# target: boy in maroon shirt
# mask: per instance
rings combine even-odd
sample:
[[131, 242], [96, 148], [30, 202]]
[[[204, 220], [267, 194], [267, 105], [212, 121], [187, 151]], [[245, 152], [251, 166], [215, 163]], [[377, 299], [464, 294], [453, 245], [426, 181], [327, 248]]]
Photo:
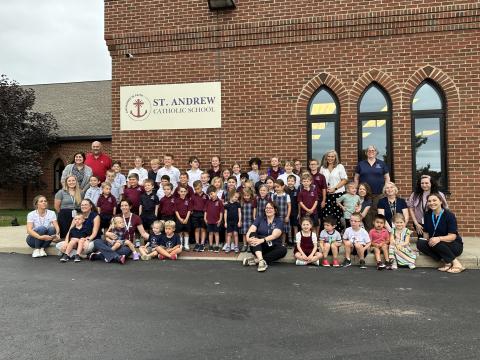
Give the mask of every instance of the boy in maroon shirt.
[[319, 224], [317, 209], [318, 203], [318, 193], [314, 185], [312, 185], [312, 176], [309, 174], [305, 174], [301, 176], [302, 182], [302, 187], [298, 195], [297, 199], [298, 205], [299, 203], [301, 217], [308, 216], [312, 219], [315, 233], [317, 233]]
[[[208, 187], [208, 194], [211, 198], [206, 202], [204, 210], [205, 212], [204, 216], [204, 220], [207, 225], [207, 231], [209, 234], [209, 250], [218, 253], [220, 248], [219, 247], [219, 227], [222, 222], [224, 209], [223, 202], [217, 196], [217, 189], [213, 186]], [[215, 246], [213, 246], [213, 239], [215, 236]]]
[[144, 192], [144, 188], [138, 185], [139, 177], [137, 173], [131, 173], [128, 177], [128, 187], [124, 189], [123, 195], [122, 199], [124, 200], [129, 199], [132, 205], [131, 212], [139, 216], [140, 197]]
[[271, 177], [275, 180], [279, 177], [278, 176], [284, 173], [284, 169], [280, 166], [280, 163], [278, 157], [272, 157], [271, 160], [271, 168], [270, 166], [267, 170], [267, 175]]
[[160, 201], [160, 208], [159, 206], [161, 220], [167, 221], [169, 220], [176, 221], [175, 210], [175, 199], [172, 193], [173, 186], [170, 182], [169, 184], [163, 186], [164, 192], [164, 197]]
[[321, 227], [323, 227], [322, 223], [323, 223], [322, 209], [325, 209], [326, 199], [327, 185], [325, 176], [319, 172], [319, 162], [315, 159], [311, 159], [309, 162], [309, 169], [313, 179], [313, 183], [318, 191], [318, 201], [319, 205], [317, 209], [318, 216]]
[[204, 221], [204, 211], [205, 205], [208, 200], [208, 196], [203, 192], [203, 186], [201, 180], [197, 180], [193, 183], [194, 191], [195, 191], [191, 198], [192, 206], [192, 210], [191, 223], [194, 230], [195, 236], [195, 240], [196, 244], [194, 250], [198, 252], [203, 252], [204, 248], [206, 233], [206, 225]]
[[188, 251], [190, 250], [189, 245], [190, 219], [192, 209], [192, 205], [190, 200], [187, 196], [188, 191], [185, 185], [180, 184], [177, 186], [179, 197], [175, 199], [175, 204], [176, 226], [176, 232], [179, 233], [181, 240], [183, 244], [183, 250]]
[[179, 183], [175, 189], [173, 195], [176, 198], [180, 197], [179, 196], [179, 185], [182, 185], [186, 187], [188, 193], [187, 194], [187, 198], [190, 199], [194, 192], [194, 190], [188, 184], [189, 177], [188, 173], [184, 172], [181, 172], [179, 178]]

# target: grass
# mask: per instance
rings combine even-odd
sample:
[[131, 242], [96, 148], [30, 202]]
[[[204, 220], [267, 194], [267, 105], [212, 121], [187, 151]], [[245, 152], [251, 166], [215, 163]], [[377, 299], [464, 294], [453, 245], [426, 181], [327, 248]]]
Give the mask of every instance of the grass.
[[26, 220], [27, 214], [32, 210], [16, 209], [0, 209], [0, 226], [11, 226], [11, 221], [16, 217], [20, 225], [24, 225], [26, 224]]

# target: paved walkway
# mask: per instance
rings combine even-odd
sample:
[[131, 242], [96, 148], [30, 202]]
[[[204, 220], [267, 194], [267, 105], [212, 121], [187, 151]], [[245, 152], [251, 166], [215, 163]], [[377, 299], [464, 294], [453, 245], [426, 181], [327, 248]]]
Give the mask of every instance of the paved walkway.
[[[10, 253], [31, 254], [32, 250], [27, 245], [25, 241], [26, 233], [26, 226], [18, 226], [16, 227], [0, 227], [0, 253]], [[468, 269], [480, 269], [480, 238], [468, 237], [464, 239], [464, 252], [459, 258], [463, 265]], [[191, 260], [222, 260], [241, 261], [248, 255], [244, 253], [237, 255], [233, 253], [226, 254], [222, 253], [216, 254], [208, 252], [198, 253], [190, 251], [182, 253], [181, 258]], [[438, 263], [420, 253], [416, 263], [418, 267], [437, 267]], [[293, 252], [290, 248], [287, 255], [281, 262], [294, 263]], [[375, 262], [373, 255], [369, 255], [366, 260], [367, 265], [373, 266]], [[47, 252], [50, 255], [56, 255], [56, 251], [54, 247], [50, 247]], [[352, 256], [352, 261], [355, 265], [359, 262], [356, 256]]]

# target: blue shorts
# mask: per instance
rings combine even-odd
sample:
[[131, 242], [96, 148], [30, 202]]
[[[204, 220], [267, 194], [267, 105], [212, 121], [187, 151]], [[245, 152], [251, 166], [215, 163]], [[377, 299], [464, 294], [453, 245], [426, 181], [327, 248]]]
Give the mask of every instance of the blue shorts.
[[238, 234], [239, 230], [238, 223], [227, 223], [226, 232], [229, 233], [237, 232]]

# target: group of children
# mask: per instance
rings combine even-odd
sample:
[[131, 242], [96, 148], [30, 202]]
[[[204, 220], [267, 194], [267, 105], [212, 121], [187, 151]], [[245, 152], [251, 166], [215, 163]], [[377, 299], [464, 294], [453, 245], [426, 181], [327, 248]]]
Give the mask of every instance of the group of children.
[[[277, 206], [277, 215], [284, 221], [283, 242], [285, 246], [293, 246], [297, 265], [312, 264], [339, 267], [338, 255], [340, 248], [344, 246], [345, 258], [341, 266], [351, 266], [351, 254], [358, 254], [361, 268], [365, 267], [365, 255], [373, 248], [378, 269], [394, 269], [397, 265], [407, 265], [411, 268], [415, 268], [415, 254], [408, 245], [410, 234], [401, 215], [394, 217], [395, 228], [391, 235], [385, 228], [385, 217], [376, 214], [373, 227], [368, 234], [362, 223], [371, 204], [368, 199], [368, 185], [361, 184], [358, 196], [356, 183], [347, 184], [347, 192], [335, 200], [344, 213], [339, 225], [335, 217], [328, 216], [323, 218], [321, 209], [325, 207], [327, 188], [325, 178], [318, 170], [319, 164], [317, 160], [309, 160], [309, 171], [301, 171], [297, 161], [286, 161], [282, 169], [277, 157], [271, 158], [271, 166], [266, 170], [259, 170], [261, 161], [256, 158], [250, 160], [251, 171], [241, 172], [239, 163], [232, 164], [232, 170], [219, 168], [219, 158], [212, 159], [212, 169], [203, 173], [199, 168], [198, 157], [189, 158], [190, 171], [181, 172], [173, 166], [173, 155], [165, 154], [162, 169], [158, 159], [151, 160], [149, 172], [143, 168], [142, 157], [135, 158], [135, 168], [129, 171], [127, 178], [122, 174], [120, 162], [114, 162], [112, 169], [107, 172], [105, 182], [99, 186], [98, 178], [92, 176], [84, 196], [97, 205], [102, 227], [107, 233], [116, 232], [116, 240], [105, 236], [106, 240], [115, 248], [126, 245], [134, 252], [134, 259], [148, 260], [154, 256], [165, 258], [175, 258], [182, 250], [190, 252], [190, 234], [196, 239], [193, 251], [233, 252], [237, 253], [249, 251], [246, 235], [256, 216], [263, 214], [268, 201], [273, 201]], [[131, 211], [141, 217], [145, 229], [152, 229], [152, 234], [147, 244], [142, 246], [131, 239], [121, 239], [123, 217], [119, 216], [119, 202], [127, 198], [132, 205]], [[326, 258], [330, 253], [334, 257], [331, 265]], [[345, 229], [342, 236], [337, 229]], [[174, 239], [167, 241], [162, 235]], [[382, 253], [386, 261], [380, 261]]]

